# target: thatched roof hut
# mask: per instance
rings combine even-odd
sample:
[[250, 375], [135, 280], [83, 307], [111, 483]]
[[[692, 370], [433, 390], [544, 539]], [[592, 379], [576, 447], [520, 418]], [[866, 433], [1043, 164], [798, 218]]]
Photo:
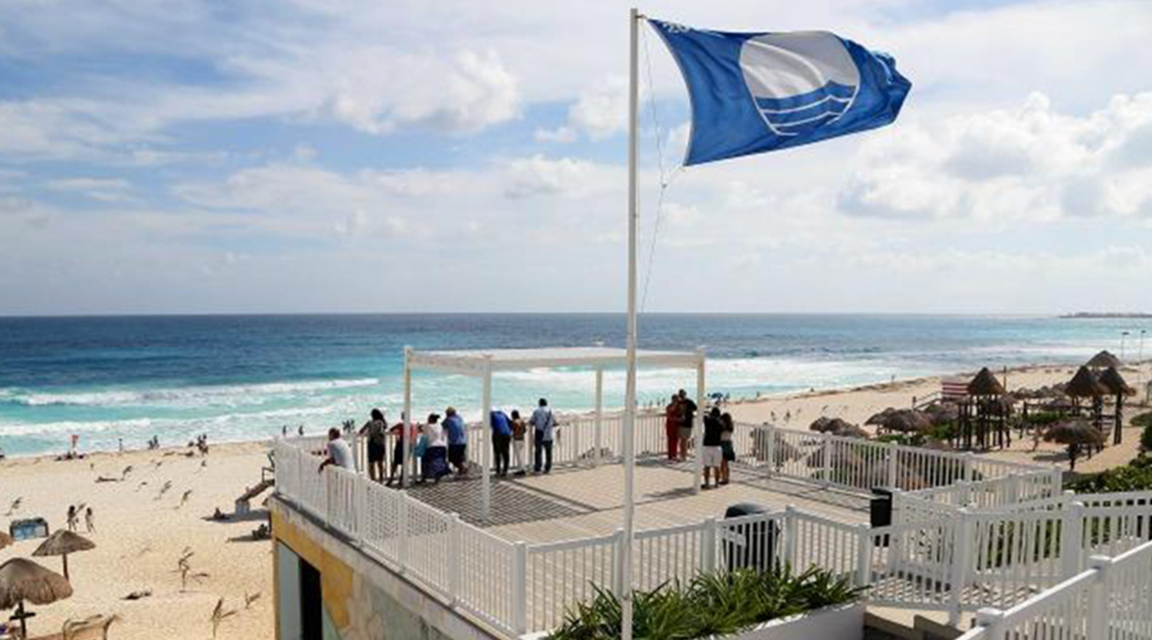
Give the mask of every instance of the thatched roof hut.
[[1136, 394], [1136, 390], [1127, 384], [1127, 383], [1115, 367], [1109, 367], [1098, 377], [1098, 382], [1106, 388], [1111, 395], [1120, 396], [1128, 396]]
[[989, 369], [986, 367], [981, 369], [969, 384], [967, 388], [969, 396], [1001, 396], [1005, 394], [1006, 390], [1000, 382]]
[[22, 628], [22, 636], [27, 638], [26, 618], [32, 615], [24, 613], [24, 603], [29, 602], [38, 605], [46, 605], [70, 597], [72, 593], [72, 587], [64, 577], [30, 560], [23, 558], [13, 558], [0, 565], [0, 610], [17, 608], [15, 619], [20, 619]]
[[41, 557], [52, 556], [62, 556], [64, 578], [69, 579], [68, 561], [67, 554], [94, 549], [96, 544], [71, 530], [59, 529], [52, 534], [33, 552], [33, 556]]
[[1102, 432], [1084, 420], [1069, 420], [1053, 424], [1048, 427], [1044, 434], [1044, 441], [1067, 445], [1070, 461], [1070, 469], [1074, 470], [1076, 459], [1081, 449], [1085, 447], [1098, 447], [1103, 445], [1104, 437]]
[[1078, 398], [1097, 398], [1109, 393], [1108, 388], [1101, 384], [1089, 368], [1085, 365], [1080, 368], [1064, 389], [1065, 394], [1071, 397]]
[[897, 431], [903, 433], [910, 433], [923, 431], [932, 427], [932, 420], [923, 412], [913, 409], [904, 409], [902, 410], [897, 410], [888, 415], [881, 426], [884, 430]]
[[1106, 369], [1112, 367], [1118, 368], [1122, 366], [1121, 360], [1107, 350], [1102, 350], [1090, 359], [1085, 366], [1094, 369]]

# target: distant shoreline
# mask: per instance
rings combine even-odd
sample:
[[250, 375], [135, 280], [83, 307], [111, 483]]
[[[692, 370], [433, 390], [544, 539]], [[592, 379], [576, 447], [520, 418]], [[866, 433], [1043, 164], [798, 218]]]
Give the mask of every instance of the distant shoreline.
[[1152, 319], [1152, 313], [1126, 313], [1104, 312], [1097, 313], [1095, 312], [1076, 312], [1078, 313], [1064, 314], [1057, 317], [1060, 319]]

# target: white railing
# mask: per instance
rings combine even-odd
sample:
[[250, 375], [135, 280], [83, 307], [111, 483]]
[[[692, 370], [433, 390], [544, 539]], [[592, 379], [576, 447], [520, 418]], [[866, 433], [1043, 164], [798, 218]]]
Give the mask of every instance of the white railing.
[[[957, 622], [961, 612], [996, 606], [1013, 610], [1068, 581], [1089, 566], [1092, 554], [1129, 554], [1152, 537], [1152, 493], [1051, 496], [1051, 476], [1046, 471], [1028, 477], [1010, 473], [998, 480], [971, 482], [918, 497], [915, 492], [896, 492], [894, 524], [877, 528], [843, 522], [793, 509], [722, 520], [714, 519], [638, 532], [633, 543], [633, 588], [650, 589], [671, 581], [687, 581], [699, 573], [749, 566], [764, 569], [787, 564], [798, 572], [814, 566], [850, 578], [854, 585], [869, 586], [868, 601], [887, 606], [947, 610]], [[396, 490], [378, 485], [357, 474], [330, 467], [318, 474], [322, 451], [310, 443], [303, 449], [291, 441], [275, 443], [277, 494], [351, 540], [398, 573], [407, 576], [450, 605], [461, 608], [510, 635], [554, 629], [568, 607], [592, 597], [596, 588], [620, 592], [622, 534], [535, 545], [505, 541]], [[875, 456], [866, 449], [861, 455], [832, 437], [780, 430], [759, 437], [759, 445], [768, 450], [763, 462], [777, 473], [806, 456]], [[842, 473], [829, 475], [823, 461], [802, 463], [805, 472], [816, 466], [831, 484], [853, 477]], [[902, 452], [883, 444], [881, 452]]]
[[979, 482], [1014, 476], [1029, 478], [1043, 476], [1045, 484], [1055, 478], [1058, 486], [1058, 473], [1051, 468], [982, 458], [966, 452], [941, 451], [862, 439], [743, 423], [737, 423], [733, 441], [739, 463], [760, 470], [767, 476], [778, 476], [865, 494], [878, 487], [916, 492], [940, 488], [946, 495], [958, 481]]
[[1093, 556], [1090, 561], [1090, 568], [1006, 610], [988, 608], [978, 611], [976, 627], [961, 636], [959, 640], [1045, 640], [1049, 639], [1122, 640], [1152, 637], [1152, 585], [1148, 578], [1152, 568], [1152, 542], [1147, 542], [1117, 557]]
[[322, 473], [317, 470], [323, 457], [282, 440], [274, 445], [278, 495], [359, 545], [365, 552], [454, 606], [465, 610], [512, 636], [523, 630], [523, 571], [517, 572], [517, 558], [523, 556], [522, 548], [461, 521], [455, 514], [447, 514], [410, 497], [406, 492], [391, 490], [354, 473], [329, 466]]

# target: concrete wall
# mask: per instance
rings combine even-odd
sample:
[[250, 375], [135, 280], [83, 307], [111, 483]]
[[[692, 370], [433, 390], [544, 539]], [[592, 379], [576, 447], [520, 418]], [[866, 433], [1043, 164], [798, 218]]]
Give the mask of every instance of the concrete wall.
[[[272, 515], [272, 532], [274, 539], [320, 571], [323, 597], [324, 640], [499, 640], [500, 636], [478, 622], [458, 612], [445, 603], [426, 593], [343, 539], [274, 497], [269, 503]], [[277, 625], [278, 640], [300, 640], [280, 637], [282, 597], [278, 570], [276, 579]]]

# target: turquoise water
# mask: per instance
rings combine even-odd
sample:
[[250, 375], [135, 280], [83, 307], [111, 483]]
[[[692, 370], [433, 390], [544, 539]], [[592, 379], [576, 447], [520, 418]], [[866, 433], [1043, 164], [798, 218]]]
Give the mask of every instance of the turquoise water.
[[[303, 423], [310, 434], [349, 418], [364, 419], [372, 406], [383, 406], [397, 419], [401, 400], [402, 349], [586, 346], [599, 342], [623, 344], [623, 316], [603, 314], [509, 315], [454, 315], [234, 316], [59, 318], [0, 318], [0, 444], [10, 455], [63, 451], [71, 434], [78, 434], [82, 449], [114, 449], [122, 437], [127, 447], [140, 447], [154, 434], [165, 444], [179, 444], [202, 432], [216, 442], [265, 438]], [[1124, 345], [1129, 357], [1138, 355], [1140, 331], [1152, 329], [1152, 320], [1082, 320], [1030, 317], [799, 315], [660, 315], [641, 318], [641, 346], [656, 349], [707, 348], [709, 390], [740, 396], [849, 385], [1007, 365], [1082, 361], [1103, 347], [1119, 353], [1122, 330], [1132, 333]], [[593, 375], [585, 370], [527, 371], [496, 378], [494, 400], [503, 406], [526, 406], [544, 394], [560, 409], [588, 409], [592, 404]], [[414, 378], [414, 401], [420, 413], [454, 404], [467, 414], [479, 411], [480, 391], [477, 381], [456, 376], [419, 375]], [[643, 371], [639, 381], [640, 397], [649, 401], [695, 383], [691, 372]], [[623, 372], [606, 373], [606, 404], [621, 405]]]

